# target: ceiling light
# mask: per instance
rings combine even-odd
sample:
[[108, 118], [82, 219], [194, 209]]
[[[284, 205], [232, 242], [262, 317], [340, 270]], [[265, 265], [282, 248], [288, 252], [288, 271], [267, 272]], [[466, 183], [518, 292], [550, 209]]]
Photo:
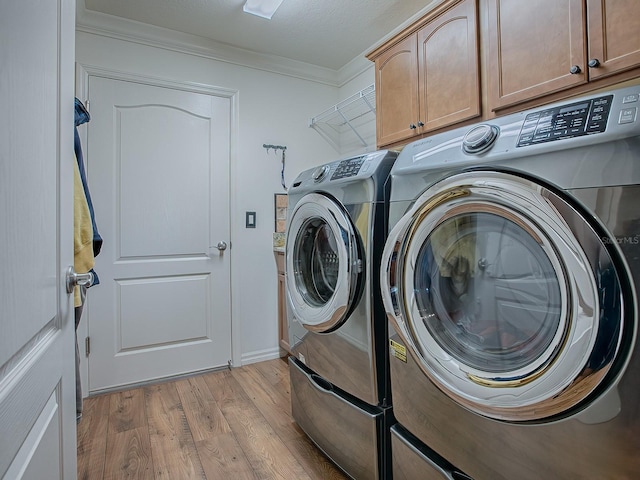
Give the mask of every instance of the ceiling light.
[[284, 0], [247, 0], [243, 8], [243, 11], [263, 18], [270, 19], [281, 4]]

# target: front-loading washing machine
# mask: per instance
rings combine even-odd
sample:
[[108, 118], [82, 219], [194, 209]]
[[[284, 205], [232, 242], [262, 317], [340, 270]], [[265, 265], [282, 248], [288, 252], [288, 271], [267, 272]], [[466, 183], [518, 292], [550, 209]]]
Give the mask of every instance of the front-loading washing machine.
[[325, 453], [350, 476], [357, 479], [387, 478], [390, 406], [388, 369], [387, 326], [379, 286], [380, 261], [387, 229], [388, 174], [398, 154], [392, 151], [380, 151], [341, 159], [301, 173], [288, 190], [289, 208], [285, 250], [285, 277], [288, 323], [292, 353], [290, 360], [292, 415], [296, 422]]
[[[403, 473], [410, 459], [425, 478], [456, 478], [463, 473], [477, 480], [599, 479], [632, 480], [640, 475], [640, 347], [637, 340], [640, 275], [640, 85], [578, 98], [428, 137], [404, 148], [391, 171], [390, 231], [382, 257], [381, 286], [385, 308], [390, 322], [390, 369], [394, 415], [398, 422], [392, 431], [392, 469], [395, 479], [412, 477]], [[435, 469], [429, 455], [446, 463], [445, 469]]]

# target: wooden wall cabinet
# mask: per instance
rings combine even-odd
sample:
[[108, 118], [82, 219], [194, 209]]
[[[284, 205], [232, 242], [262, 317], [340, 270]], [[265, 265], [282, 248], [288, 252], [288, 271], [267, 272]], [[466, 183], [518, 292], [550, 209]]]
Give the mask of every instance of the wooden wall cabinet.
[[285, 356], [291, 353], [289, 342], [288, 322], [287, 318], [286, 309], [285, 270], [285, 255], [281, 252], [277, 252], [275, 253], [278, 276], [278, 286], [277, 290], [278, 296], [277, 304], [278, 308], [278, 325], [279, 345], [281, 349], [281, 356]]
[[376, 81], [376, 111], [377, 143], [379, 148], [475, 117], [480, 116], [480, 97], [477, 0], [458, 0], [445, 3], [398, 36], [366, 56], [375, 63]]
[[486, 39], [488, 90], [489, 109], [495, 111], [547, 95], [574, 87], [640, 66], [640, 42], [637, 35], [640, 30], [640, 2], [636, 0], [538, 0], [534, 2], [524, 2], [520, 0], [487, 0], [488, 25]]
[[384, 148], [400, 146], [434, 132], [538, 106], [640, 78], [640, 0], [443, 0], [436, 8], [367, 55], [368, 59], [375, 62], [377, 147]]

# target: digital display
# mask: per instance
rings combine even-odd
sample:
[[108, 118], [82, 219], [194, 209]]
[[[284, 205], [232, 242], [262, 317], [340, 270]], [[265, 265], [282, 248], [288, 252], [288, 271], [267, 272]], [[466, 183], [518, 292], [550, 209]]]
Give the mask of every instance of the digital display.
[[578, 105], [561, 108], [558, 113], [562, 114], [576, 110], [580, 110], [588, 108], [591, 105], [588, 103], [584, 103]]

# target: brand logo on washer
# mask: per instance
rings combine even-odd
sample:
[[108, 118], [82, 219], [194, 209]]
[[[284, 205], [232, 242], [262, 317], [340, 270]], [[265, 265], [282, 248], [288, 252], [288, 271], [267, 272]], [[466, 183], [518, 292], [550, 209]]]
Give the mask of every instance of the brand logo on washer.
[[430, 145], [428, 144], [432, 143], [432, 139], [428, 139], [430, 138], [415, 142], [413, 144], [414, 147], [420, 147], [424, 145]]

